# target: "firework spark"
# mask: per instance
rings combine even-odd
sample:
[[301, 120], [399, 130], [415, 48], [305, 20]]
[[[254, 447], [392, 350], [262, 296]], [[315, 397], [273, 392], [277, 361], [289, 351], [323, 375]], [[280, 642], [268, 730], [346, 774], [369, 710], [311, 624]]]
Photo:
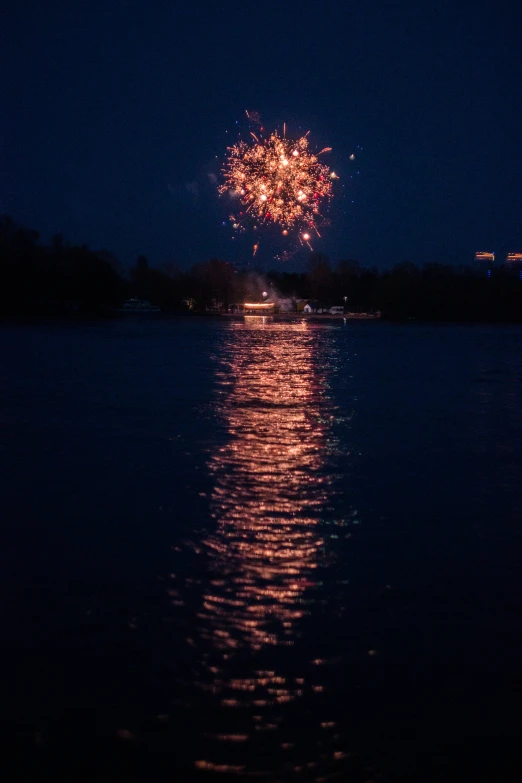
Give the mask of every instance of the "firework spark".
[[309, 150], [308, 133], [297, 139], [286, 138], [286, 128], [282, 138], [276, 130], [268, 138], [261, 138], [253, 132], [251, 142], [240, 141], [229, 148], [227, 158], [222, 171], [224, 180], [218, 189], [221, 194], [227, 193], [238, 198], [244, 208], [242, 223], [249, 220], [262, 225], [273, 223], [280, 227], [284, 236], [296, 231], [300, 242], [309, 244], [312, 232], [319, 236], [320, 205], [332, 199], [332, 180], [338, 178], [318, 157], [332, 149], [328, 147], [315, 154]]

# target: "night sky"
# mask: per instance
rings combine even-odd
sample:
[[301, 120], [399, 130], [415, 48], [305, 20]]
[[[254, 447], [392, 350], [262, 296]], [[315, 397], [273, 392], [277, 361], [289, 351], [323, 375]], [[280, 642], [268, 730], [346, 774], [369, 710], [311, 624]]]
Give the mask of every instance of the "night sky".
[[[126, 264], [144, 252], [154, 265], [171, 260], [184, 267], [214, 255], [235, 261], [245, 257], [251, 241], [234, 243], [221, 221], [228, 215], [226, 202], [218, 197], [213, 179], [246, 109], [259, 111], [266, 127], [288, 125], [311, 131], [311, 143], [334, 148], [327, 162], [339, 173], [338, 197], [332, 204], [332, 225], [314, 246], [334, 261], [350, 257], [381, 267], [400, 261], [466, 263], [476, 250], [522, 250], [522, 52], [522, 5], [511, 0], [473, 1], [367, 0], [363, 2], [175, 2], [171, 0], [16, 0], [0, 18], [0, 211], [39, 231], [45, 240], [60, 230], [69, 241], [88, 243], [91, 248], [111, 250]], [[266, 268], [275, 267], [268, 242], [259, 255]]]

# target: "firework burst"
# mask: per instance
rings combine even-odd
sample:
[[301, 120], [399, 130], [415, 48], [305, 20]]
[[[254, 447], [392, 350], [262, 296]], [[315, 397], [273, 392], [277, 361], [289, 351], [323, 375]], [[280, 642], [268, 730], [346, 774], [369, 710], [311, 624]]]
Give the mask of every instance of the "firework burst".
[[332, 183], [337, 177], [328, 166], [319, 161], [319, 156], [331, 150], [326, 147], [317, 154], [309, 150], [308, 133], [297, 139], [286, 138], [286, 132], [281, 136], [275, 131], [264, 139], [251, 132], [251, 142], [240, 141], [228, 148], [228, 154], [222, 171], [224, 182], [217, 188], [221, 194], [228, 193], [238, 198], [244, 210], [234, 217], [236, 227], [250, 221], [258, 225], [277, 224], [285, 237], [290, 233], [297, 234], [300, 242], [309, 245], [312, 234], [319, 236], [320, 206], [332, 199]]

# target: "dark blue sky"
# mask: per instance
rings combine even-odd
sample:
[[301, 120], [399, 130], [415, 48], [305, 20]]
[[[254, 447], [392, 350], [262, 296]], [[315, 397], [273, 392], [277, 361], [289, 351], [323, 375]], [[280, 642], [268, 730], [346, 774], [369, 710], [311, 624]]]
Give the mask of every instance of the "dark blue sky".
[[[71, 240], [114, 251], [125, 263], [145, 252], [154, 264], [174, 260], [183, 266], [215, 255], [235, 260], [247, 251], [251, 242], [235, 245], [221, 223], [227, 212], [210, 179], [245, 108], [259, 110], [267, 127], [286, 122], [312, 131], [312, 142], [334, 147], [329, 161], [345, 185], [332, 207], [333, 224], [315, 246], [335, 260], [348, 257], [383, 266], [400, 260], [458, 262], [469, 260], [476, 249], [522, 250], [522, 66], [521, 62], [522, 4], [513, 1], [377, 0], [362, 2], [175, 2], [171, 0], [17, 0], [0, 21], [0, 210], [49, 236], [60, 230]], [[272, 267], [268, 245], [260, 250], [261, 261]]]

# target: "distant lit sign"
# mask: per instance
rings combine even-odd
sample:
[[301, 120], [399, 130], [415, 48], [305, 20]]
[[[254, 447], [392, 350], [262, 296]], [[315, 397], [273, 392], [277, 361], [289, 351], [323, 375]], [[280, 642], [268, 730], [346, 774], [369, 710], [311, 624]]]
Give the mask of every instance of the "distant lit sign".
[[522, 262], [522, 253], [508, 253], [506, 258], [506, 262], [510, 263], [515, 262]]
[[495, 258], [495, 254], [491, 252], [480, 251], [475, 253], [475, 261], [485, 261], [494, 262]]

